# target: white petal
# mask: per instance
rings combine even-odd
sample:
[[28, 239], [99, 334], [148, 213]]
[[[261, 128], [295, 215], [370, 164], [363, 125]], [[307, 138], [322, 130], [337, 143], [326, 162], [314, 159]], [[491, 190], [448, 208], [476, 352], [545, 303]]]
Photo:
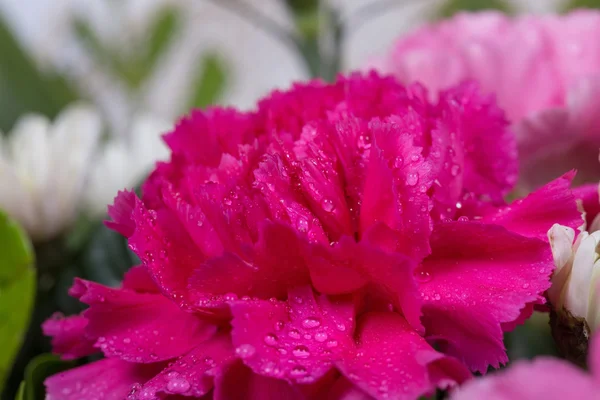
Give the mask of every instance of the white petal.
[[590, 284], [592, 276], [593, 268], [597, 256], [596, 252], [596, 248], [600, 239], [600, 231], [582, 239], [578, 248], [575, 253], [570, 279], [567, 285], [565, 300], [565, 305], [572, 314], [579, 317], [585, 318], [588, 310], [588, 300], [590, 292]]
[[98, 144], [102, 128], [100, 116], [94, 109], [81, 104], [77, 104], [68, 108], [60, 114], [51, 130], [51, 137], [53, 149], [52, 169], [55, 177], [54, 185], [46, 187], [48, 201], [44, 210], [46, 219], [50, 221], [53, 226], [63, 226], [72, 222], [76, 216], [83, 187], [94, 159], [94, 153]]
[[39, 198], [42, 190], [50, 176], [49, 166], [49, 162], [51, 155], [51, 149], [48, 136], [49, 126], [49, 122], [45, 117], [36, 115], [26, 115], [18, 120], [10, 135], [10, 157], [14, 170], [19, 177], [24, 186], [36, 200]]
[[590, 284], [589, 305], [588, 312], [586, 318], [588, 325], [593, 332], [600, 326], [600, 259], [594, 265], [593, 269], [592, 278]]
[[135, 155], [135, 159], [131, 166], [135, 169], [135, 175], [137, 179], [141, 179], [148, 172], [152, 169], [157, 161], [168, 160], [170, 152], [168, 148], [161, 137], [170, 130], [171, 125], [168, 121], [147, 115], [143, 115], [135, 120], [132, 126], [130, 147], [132, 151]]
[[91, 171], [84, 195], [85, 201], [85, 209], [92, 215], [97, 216], [106, 213], [107, 205], [111, 203], [119, 190], [128, 187], [131, 179], [131, 169], [129, 165], [132, 156], [128, 153], [128, 149], [123, 141], [113, 141], [107, 145]]
[[562, 296], [567, 281], [571, 272], [573, 252], [573, 242], [575, 233], [573, 229], [555, 223], [548, 232], [548, 236], [556, 268], [552, 277], [552, 286], [548, 291], [548, 295], [552, 304], [556, 307], [562, 307]]

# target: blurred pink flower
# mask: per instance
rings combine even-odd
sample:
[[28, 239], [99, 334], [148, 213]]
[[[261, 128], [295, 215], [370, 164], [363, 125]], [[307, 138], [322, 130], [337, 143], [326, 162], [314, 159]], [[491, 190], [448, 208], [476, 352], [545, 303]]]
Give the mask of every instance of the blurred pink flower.
[[554, 261], [545, 234], [554, 222], [574, 228], [582, 222], [569, 186], [572, 172], [523, 199], [506, 206], [503, 198], [517, 180], [515, 142], [501, 111], [471, 83], [443, 92], [433, 105], [421, 86], [403, 87], [394, 80], [373, 75], [341, 77], [333, 85], [316, 82], [297, 85], [287, 92], [276, 92], [259, 103], [257, 111], [243, 113], [230, 109], [195, 111], [164, 138], [173, 152], [169, 163], [160, 163], [144, 185], [142, 199], [123, 191], [110, 209], [111, 227], [129, 238], [129, 244], [144, 263], [128, 272], [122, 288], [114, 289], [78, 279], [70, 293], [91, 307], [79, 318], [48, 321], [44, 330], [54, 338], [55, 350], [70, 358], [88, 354], [91, 345], [103, 352], [105, 359], [49, 378], [46, 382], [50, 398], [88, 400], [101, 393], [104, 399], [151, 399], [173, 395], [220, 399], [260, 398], [319, 399], [377, 398], [412, 399], [469, 379], [469, 370], [480, 371], [507, 361], [502, 334], [528, 317], [549, 286]]
[[600, 177], [598, 162], [600, 145], [600, 42], [595, 38], [600, 37], [600, 11], [576, 11], [566, 16], [524, 16], [513, 18], [494, 12], [471, 14], [461, 14], [449, 20], [425, 27], [408, 36], [400, 38], [389, 54], [371, 65], [383, 72], [392, 74], [405, 83], [419, 81], [428, 87], [433, 94], [466, 80], [478, 80], [485, 92], [495, 94], [499, 104], [507, 113], [517, 135], [520, 156], [521, 184], [526, 188], [537, 187], [573, 168], [578, 168], [578, 181], [597, 181]]
[[532, 361], [519, 361], [505, 370], [484, 378], [473, 380], [456, 391], [452, 396], [451, 400], [528, 400], [533, 399], [556, 400], [570, 399], [591, 400], [600, 399], [600, 335], [596, 334], [592, 341], [588, 358], [589, 374], [566, 361], [547, 357], [540, 357]]

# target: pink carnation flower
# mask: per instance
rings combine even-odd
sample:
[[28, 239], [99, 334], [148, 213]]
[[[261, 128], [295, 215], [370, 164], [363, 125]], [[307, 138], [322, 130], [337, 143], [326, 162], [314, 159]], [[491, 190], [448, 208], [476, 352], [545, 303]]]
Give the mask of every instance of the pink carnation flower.
[[247, 398], [412, 399], [469, 379], [469, 370], [482, 372], [507, 361], [502, 334], [527, 317], [549, 287], [553, 263], [545, 232], [555, 223], [576, 228], [582, 221], [569, 186], [573, 174], [565, 175], [526, 198], [507, 206], [502, 199], [516, 181], [515, 143], [500, 110], [469, 83], [440, 94], [438, 103], [429, 103], [423, 87], [405, 88], [392, 79], [373, 75], [341, 77], [333, 85], [314, 82], [294, 86], [289, 92], [277, 92], [260, 102], [256, 111], [245, 113], [230, 109], [195, 111], [164, 138], [172, 151], [171, 162], [159, 164], [144, 186], [142, 200], [129, 192], [121, 192], [110, 209], [111, 227], [129, 238], [130, 246], [144, 263], [128, 272], [121, 288], [110, 288], [78, 279], [70, 293], [90, 306], [82, 316], [50, 319], [43, 328], [52, 336], [56, 351], [71, 359], [100, 350], [106, 358], [47, 379], [49, 398], [70, 399], [155, 399], [181, 395], [194, 398], [235, 399]]
[[499, 103], [512, 123], [517, 137], [521, 162], [521, 183], [527, 187], [536, 187], [573, 168], [578, 168], [578, 181], [597, 182], [600, 177], [598, 158], [600, 146], [600, 67], [600, 42], [595, 38], [600, 37], [600, 11], [577, 11], [565, 16], [524, 16], [513, 18], [494, 12], [463, 14], [435, 25], [425, 27], [408, 36], [402, 37], [394, 46], [390, 54], [373, 65], [381, 71], [393, 74], [403, 82], [420, 81], [435, 93], [469, 79], [480, 81], [483, 91], [495, 94]]
[[566, 361], [547, 357], [540, 357], [532, 361], [519, 361], [505, 371], [480, 379], [471, 381], [452, 395], [451, 400], [529, 400], [533, 399], [556, 400], [572, 399], [591, 400], [600, 400], [600, 335], [596, 334], [592, 341], [588, 360], [589, 374]]

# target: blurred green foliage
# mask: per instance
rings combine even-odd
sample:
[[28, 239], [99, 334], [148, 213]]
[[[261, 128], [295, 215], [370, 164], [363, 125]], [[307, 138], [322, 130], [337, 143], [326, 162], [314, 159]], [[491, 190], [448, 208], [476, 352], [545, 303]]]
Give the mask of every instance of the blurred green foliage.
[[3, 386], [7, 375], [10, 371], [15, 357], [21, 347], [28, 324], [35, 295], [35, 272], [33, 268], [33, 251], [28, 238], [21, 228], [4, 214], [0, 212], [0, 243], [2, 243], [2, 250], [0, 254], [0, 342], [2, 346], [0, 353], [0, 392]]
[[566, 12], [579, 8], [600, 8], [600, 0], [572, 0], [568, 2], [562, 7], [561, 11]]
[[24, 380], [19, 388], [19, 391], [15, 400], [45, 400], [45, 393], [44, 382], [46, 378], [50, 376], [75, 366], [75, 362], [67, 362], [52, 354], [43, 354], [32, 359], [25, 369], [25, 375]]
[[477, 11], [495, 9], [510, 14], [515, 12], [510, 4], [503, 0], [449, 0], [444, 3], [441, 6], [437, 11], [436, 16], [439, 18], [446, 18], [462, 11]]
[[0, 66], [0, 130], [6, 133], [14, 124], [17, 119], [25, 112], [35, 112], [43, 114], [51, 118], [55, 116], [68, 104], [78, 98], [76, 93], [62, 76], [45, 74], [40, 71], [13, 35], [4, 21], [0, 20]]
[[[82, 42], [88, 49], [92, 56], [99, 65], [103, 65], [110, 71], [112, 75], [124, 82], [130, 89], [138, 89], [146, 80], [154, 70], [162, 54], [170, 46], [178, 31], [180, 24], [180, 18], [175, 9], [166, 8], [157, 14], [150, 26], [149, 31], [138, 43], [128, 43], [128, 46], [136, 50], [125, 52], [108, 44], [103, 43], [86, 22], [78, 19], [74, 21], [74, 30]], [[122, 47], [122, 42], [116, 45]]]
[[227, 71], [225, 62], [221, 59], [219, 55], [215, 53], [208, 53], [203, 56], [198, 64], [196, 75], [193, 84], [194, 89], [187, 108], [203, 108], [217, 102], [221, 97], [226, 86], [226, 81]]

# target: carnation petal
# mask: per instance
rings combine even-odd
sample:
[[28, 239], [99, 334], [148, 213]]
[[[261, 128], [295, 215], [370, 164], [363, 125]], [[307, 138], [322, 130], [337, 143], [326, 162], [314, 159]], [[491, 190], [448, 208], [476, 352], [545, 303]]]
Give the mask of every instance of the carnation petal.
[[424, 159], [421, 148], [414, 145], [413, 138], [417, 135], [410, 130], [422, 131], [419, 121], [411, 113], [399, 118], [390, 118], [383, 121], [374, 119], [370, 125], [373, 137], [369, 163], [365, 173], [365, 185], [360, 217], [361, 232], [365, 232], [377, 222], [382, 222], [397, 233], [397, 246], [393, 250], [420, 259], [429, 253], [430, 217], [429, 218], [430, 202], [427, 193], [433, 182], [430, 163]]
[[548, 231], [555, 223], [575, 229], [583, 224], [581, 213], [577, 208], [574, 194], [568, 189], [575, 173], [572, 171], [553, 181], [522, 199], [515, 201], [511, 204], [483, 217], [483, 222], [490, 223], [502, 226], [511, 231], [526, 236], [546, 240]]
[[310, 287], [302, 287], [290, 290], [287, 302], [252, 300], [232, 302], [231, 307], [233, 316], [232, 327], [232, 336], [237, 355], [256, 373], [266, 376], [284, 379], [292, 383], [311, 383], [323, 376], [332, 368], [333, 362], [351, 343], [353, 328], [354, 305], [350, 298], [330, 299], [325, 296], [315, 297]]
[[473, 380], [457, 390], [452, 396], [451, 400], [479, 400], [483, 399], [496, 400], [562, 399], [572, 398], [583, 399], [589, 399], [596, 398], [591, 394], [598, 393], [600, 387], [582, 371], [567, 362], [541, 357], [532, 362], [518, 362], [508, 369], [481, 379]]
[[503, 344], [502, 324], [513, 322], [519, 318], [522, 309], [530, 302], [543, 302], [542, 294], [550, 285], [550, 276], [554, 268], [551, 251], [546, 242], [537, 239], [524, 237], [508, 231], [501, 227], [473, 222], [450, 222], [436, 225], [432, 237], [432, 255], [424, 261], [417, 273], [422, 297], [424, 301], [423, 316], [427, 337], [445, 346], [445, 352], [462, 360], [473, 370], [485, 372], [489, 364], [496, 367], [507, 360]]
[[46, 391], [48, 400], [94, 400], [98, 399], [109, 400], [122, 400], [137, 389], [145, 382], [157, 373], [165, 366], [161, 363], [157, 364], [134, 364], [114, 358], [109, 358], [98, 361], [54, 375], [45, 380]]
[[220, 295], [227, 297], [257, 296], [263, 299], [274, 298], [285, 298], [288, 288], [294, 285], [300, 285], [309, 283], [309, 275], [303, 257], [303, 249], [296, 233], [284, 225], [264, 222], [261, 229], [258, 243], [243, 255], [227, 252], [220, 257], [212, 258], [195, 270], [189, 282], [189, 292], [195, 307], [199, 306], [205, 299]]
[[434, 392], [437, 387], [445, 388], [462, 382], [470, 377], [469, 371], [456, 360], [435, 351], [400, 315], [393, 313], [373, 312], [362, 316], [357, 325], [357, 346], [353, 353], [348, 355], [338, 363], [339, 368], [349, 380], [375, 398], [413, 399]]
[[106, 221], [104, 225], [128, 238], [133, 235], [135, 228], [135, 224], [132, 219], [132, 215], [135, 204], [136, 194], [132, 191], [123, 190], [125, 191], [119, 191], [116, 197], [115, 197], [113, 205], [108, 205], [108, 214], [112, 221]]
[[591, 232], [590, 228], [594, 220], [600, 213], [600, 202], [599, 193], [600, 187], [596, 182], [592, 184], [584, 185], [573, 189], [573, 194], [577, 200], [581, 201], [583, 208], [585, 212], [586, 221], [586, 225]]
[[214, 379], [221, 374], [223, 369], [234, 357], [234, 351], [228, 333], [221, 333], [200, 344], [185, 355], [178, 359], [153, 378], [144, 384], [139, 393], [140, 399], [154, 398], [159, 394], [163, 394], [200, 397], [208, 393], [213, 387]]
[[86, 328], [87, 334], [97, 339], [96, 344], [107, 357], [115, 357], [132, 362], [150, 363], [169, 359], [185, 353], [214, 334], [216, 327], [204, 321], [197, 316], [183, 311], [173, 302], [159, 294], [139, 293], [125, 289], [113, 289], [91, 282], [77, 279], [71, 293], [91, 307], [83, 313], [89, 322]]
[[271, 399], [302, 400], [307, 398], [301, 394], [299, 389], [295, 388], [284, 380], [269, 377], [254, 373], [252, 370], [240, 362], [235, 362], [228, 366], [223, 374], [218, 375], [215, 380], [214, 400], [258, 400]]
[[80, 315], [65, 317], [59, 314], [55, 314], [41, 325], [44, 335], [52, 337], [51, 341], [53, 353], [60, 354], [63, 359], [74, 359], [95, 353], [97, 350], [93, 347], [95, 340], [86, 337], [85, 330], [88, 324], [88, 319]]

